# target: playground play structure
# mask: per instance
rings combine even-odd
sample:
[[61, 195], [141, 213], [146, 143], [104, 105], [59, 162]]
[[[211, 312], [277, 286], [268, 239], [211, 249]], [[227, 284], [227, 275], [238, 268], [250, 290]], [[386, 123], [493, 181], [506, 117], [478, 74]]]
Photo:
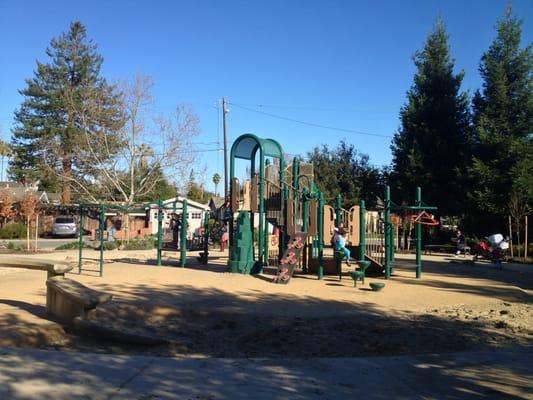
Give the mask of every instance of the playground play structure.
[[[229, 210], [224, 213], [229, 232], [229, 253], [228, 270], [233, 273], [254, 274], [263, 272], [263, 267], [271, 265], [278, 267], [273, 282], [288, 283], [298, 266], [305, 273], [315, 273], [320, 280], [327, 274], [336, 274], [341, 280], [343, 275], [342, 264], [344, 253], [333, 251], [333, 257], [328, 257], [324, 252], [337, 228], [342, 226], [346, 231], [352, 254], [358, 254], [358, 270], [348, 272], [355, 282], [364, 280], [367, 270], [390, 278], [394, 271], [395, 234], [399, 219], [392, 213], [401, 211], [412, 213], [411, 221], [416, 227], [416, 277], [420, 279], [422, 272], [422, 225], [438, 225], [428, 211], [437, 209], [422, 202], [421, 189], [417, 188], [415, 204], [411, 206], [399, 205], [391, 200], [389, 187], [385, 186], [383, 206], [376, 210], [366, 210], [364, 199], [347, 209], [342, 207], [342, 194], [327, 200], [314, 182], [313, 165], [294, 158], [289, 165], [285, 165], [285, 155], [280, 144], [273, 139], [263, 139], [251, 134], [244, 134], [235, 140], [231, 149], [230, 162], [230, 193]], [[148, 226], [151, 214], [155, 213], [157, 226], [156, 247], [156, 265], [162, 265], [162, 252], [167, 251], [180, 252], [180, 266], [185, 267], [187, 260], [187, 251], [199, 251], [200, 261], [206, 265], [208, 261], [209, 230], [208, 226], [209, 212], [203, 212], [203, 228], [199, 234], [191, 237], [188, 227], [187, 199], [171, 203], [161, 201], [125, 205], [105, 203], [86, 203], [79, 206], [80, 227], [84, 227], [84, 218], [97, 219], [99, 225], [95, 237], [99, 251], [98, 272], [102, 277], [106, 242], [115, 240], [117, 231], [121, 231], [121, 238], [128, 240], [131, 233], [130, 216], [144, 216], [145, 226], [134, 230], [133, 237], [151, 234], [154, 230]], [[241, 184], [235, 175], [237, 159], [249, 162], [250, 177]], [[84, 265], [83, 229], [80, 229], [78, 271], [92, 271]], [[175, 217], [179, 216], [180, 228], [176, 231], [166, 224], [169, 214]]]
[[[278, 267], [274, 282], [288, 283], [299, 264], [304, 273], [316, 272], [318, 279], [322, 279], [325, 273], [334, 271], [342, 280], [342, 254], [334, 252], [334, 258], [328, 259], [324, 256], [325, 241], [333, 236], [335, 227], [343, 225], [354, 253], [359, 255], [357, 262], [359, 270], [350, 272], [355, 283], [358, 279], [364, 280], [366, 270], [370, 268], [390, 278], [394, 271], [394, 226], [391, 213], [401, 211], [414, 213], [411, 218], [416, 227], [416, 277], [420, 279], [422, 272], [422, 225], [438, 225], [428, 211], [437, 209], [422, 202], [421, 188], [417, 188], [415, 204], [411, 206], [399, 205], [391, 200], [389, 186], [385, 187], [383, 208], [375, 211], [366, 211], [364, 201], [347, 209], [342, 208], [342, 195], [338, 194], [335, 199], [326, 199], [314, 182], [313, 166], [294, 158], [291, 164], [285, 166], [285, 155], [280, 144], [272, 139], [264, 139], [251, 134], [244, 134], [237, 138], [232, 146], [230, 156], [230, 218], [229, 225], [230, 247], [229, 272], [248, 274], [261, 273], [266, 265], [274, 265]], [[249, 162], [250, 178], [241, 184], [235, 175], [237, 159]], [[335, 206], [327, 205], [326, 201], [334, 201]]]
[[[79, 243], [78, 272], [87, 271], [98, 272], [101, 277], [103, 275], [104, 253], [106, 242], [113, 242], [118, 238], [117, 232], [121, 233], [121, 238], [128, 240], [132, 238], [147, 236], [151, 234], [150, 224], [151, 214], [155, 212], [157, 223], [156, 250], [156, 261], [158, 266], [162, 266], [162, 253], [166, 251], [179, 252], [180, 256], [180, 266], [185, 267], [187, 260], [187, 251], [200, 251], [199, 256], [202, 263], [207, 264], [208, 254], [208, 227], [209, 211], [202, 212], [203, 226], [198, 236], [188, 231], [189, 221], [188, 203], [185, 199], [179, 202], [165, 203], [161, 200], [154, 202], [125, 205], [104, 203], [85, 203], [79, 205]], [[96, 248], [99, 249], [98, 270], [89, 269], [84, 265], [84, 261], [95, 260], [83, 257], [84, 244], [83, 239], [83, 228], [85, 218], [97, 219], [100, 224], [95, 236]], [[130, 217], [140, 215], [145, 227], [133, 229], [130, 228]], [[175, 230], [168, 222], [164, 224], [165, 216], [168, 220], [172, 216], [179, 218], [180, 228]]]

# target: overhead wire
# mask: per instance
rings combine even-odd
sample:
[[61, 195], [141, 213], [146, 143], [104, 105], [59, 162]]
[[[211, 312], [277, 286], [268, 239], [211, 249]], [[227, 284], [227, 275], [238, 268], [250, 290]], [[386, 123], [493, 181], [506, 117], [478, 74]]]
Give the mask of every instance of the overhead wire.
[[377, 114], [382, 114], [395, 115], [398, 113], [392, 112], [382, 111], [370, 109], [347, 108], [329, 107], [298, 106], [296, 105], [283, 105], [261, 104], [245, 104], [239, 103], [240, 106], [258, 108], [273, 108], [284, 109], [305, 110], [315, 111], [334, 112], [341, 112], [352, 113], [361, 112]]
[[318, 128], [356, 134], [377, 137], [390, 138], [394, 137], [392, 135], [388, 135], [373, 133], [350, 129], [335, 127], [322, 124], [314, 123], [300, 120], [288, 117], [270, 113], [263, 111], [251, 108], [241, 105], [237, 103], [228, 102], [228, 104], [247, 111], [253, 112], [274, 118], [301, 124]]

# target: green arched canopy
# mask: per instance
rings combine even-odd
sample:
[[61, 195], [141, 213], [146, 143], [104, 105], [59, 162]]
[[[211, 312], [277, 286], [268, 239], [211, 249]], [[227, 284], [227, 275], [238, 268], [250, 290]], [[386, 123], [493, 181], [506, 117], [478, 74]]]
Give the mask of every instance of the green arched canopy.
[[266, 139], [260, 138], [252, 134], [248, 133], [242, 135], [236, 139], [231, 148], [231, 156], [237, 158], [249, 160], [252, 160], [257, 150], [261, 151], [264, 157], [269, 156], [283, 160], [283, 151], [281, 145], [276, 141], [272, 139]]

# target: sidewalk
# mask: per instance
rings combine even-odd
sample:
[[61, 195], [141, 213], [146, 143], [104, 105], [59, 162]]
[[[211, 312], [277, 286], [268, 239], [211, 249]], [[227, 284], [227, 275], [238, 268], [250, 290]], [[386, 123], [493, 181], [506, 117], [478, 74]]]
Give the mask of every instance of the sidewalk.
[[532, 361], [533, 349], [521, 349], [514, 352], [474, 352], [434, 355], [354, 358], [268, 359], [163, 358], [140, 356], [120, 356], [103, 354], [16, 349], [0, 349], [0, 398], [17, 400], [36, 399], [42, 400], [81, 399], [192, 399], [196, 400], [281, 399], [301, 400], [308, 399], [469, 399], [473, 398], [494, 399], [531, 399], [533, 395], [532, 383], [533, 367]]

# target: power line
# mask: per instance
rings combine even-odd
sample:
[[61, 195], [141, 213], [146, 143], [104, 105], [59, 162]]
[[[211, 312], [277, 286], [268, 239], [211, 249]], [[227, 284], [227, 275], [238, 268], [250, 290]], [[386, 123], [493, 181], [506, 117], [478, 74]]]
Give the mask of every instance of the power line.
[[250, 108], [234, 103], [227, 103], [231, 105], [243, 109], [247, 111], [253, 112], [264, 115], [274, 118], [301, 124], [314, 127], [331, 130], [369, 136], [377, 137], [392, 138], [392, 135], [387, 135], [365, 132], [356, 130], [334, 127], [326, 125], [309, 122], [295, 119], [266, 112]]
[[306, 110], [313, 111], [336, 112], [346, 112], [348, 113], [361, 112], [392, 115], [397, 115], [397, 113], [393, 112], [382, 111], [370, 109], [344, 108], [322, 107], [305, 106], [285, 105], [259, 104], [240, 104], [240, 106], [259, 108], [276, 108], [285, 109]]
[[[175, 154], [195, 153], [199, 153], [214, 152], [216, 151], [217, 152], [223, 151], [223, 148], [215, 148], [213, 149], [201, 149], [193, 150], [195, 149], [184, 150], [180, 150], [175, 152]], [[155, 152], [154, 155], [158, 156], [162, 156], [166, 154], [166, 153]]]

